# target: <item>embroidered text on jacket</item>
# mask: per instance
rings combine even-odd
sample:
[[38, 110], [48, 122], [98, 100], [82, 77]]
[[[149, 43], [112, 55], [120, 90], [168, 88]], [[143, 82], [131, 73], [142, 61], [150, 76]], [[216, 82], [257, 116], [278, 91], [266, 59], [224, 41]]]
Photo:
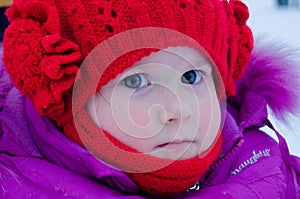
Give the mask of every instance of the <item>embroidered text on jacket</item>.
[[257, 162], [260, 158], [265, 157], [269, 157], [270, 155], [270, 149], [266, 149], [264, 150], [260, 150], [257, 154], [255, 150], [253, 152], [253, 157], [252, 155], [249, 159], [245, 160], [242, 164], [240, 164], [238, 168], [231, 172], [232, 175], [235, 175], [240, 172], [246, 167], [249, 165], [251, 165]]

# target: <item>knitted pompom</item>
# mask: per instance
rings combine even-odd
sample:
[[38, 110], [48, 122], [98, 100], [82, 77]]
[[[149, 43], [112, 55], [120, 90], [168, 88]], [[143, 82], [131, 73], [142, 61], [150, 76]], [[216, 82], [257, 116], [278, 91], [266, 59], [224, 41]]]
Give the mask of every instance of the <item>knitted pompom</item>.
[[229, 31], [229, 39], [228, 62], [228, 73], [225, 87], [228, 95], [235, 95], [236, 91], [235, 92], [234, 80], [238, 79], [243, 74], [251, 56], [254, 41], [253, 40], [253, 36], [251, 31], [247, 25], [246, 22], [249, 17], [249, 13], [248, 9], [246, 5], [240, 1], [236, 0], [229, 1], [231, 2], [224, 1], [227, 12], [228, 17]]
[[248, 9], [246, 5], [240, 1], [230, 1], [233, 6], [234, 11], [234, 15], [236, 19], [236, 24], [238, 25], [239, 29], [240, 36], [238, 44], [238, 46], [239, 54], [238, 52], [236, 67], [233, 74], [233, 79], [237, 79], [241, 77], [244, 73], [246, 67], [245, 67], [248, 63], [249, 62], [254, 44], [252, 33], [250, 29], [247, 25], [246, 23], [249, 17], [249, 13]]
[[65, 106], [65, 102], [62, 97], [64, 92], [70, 89], [74, 83], [75, 77], [78, 71], [78, 64], [81, 59], [79, 48], [76, 44], [62, 37], [60, 33], [60, 24], [56, 8], [47, 2], [30, 1], [26, 2], [16, 0], [6, 14], [11, 22], [11, 24], [6, 30], [3, 43], [4, 47], [4, 54], [3, 58], [5, 63], [7, 72], [9, 73], [15, 85], [27, 96], [32, 100], [38, 112], [42, 115], [46, 115], [51, 119], [56, 120], [62, 114], [64, 114]]

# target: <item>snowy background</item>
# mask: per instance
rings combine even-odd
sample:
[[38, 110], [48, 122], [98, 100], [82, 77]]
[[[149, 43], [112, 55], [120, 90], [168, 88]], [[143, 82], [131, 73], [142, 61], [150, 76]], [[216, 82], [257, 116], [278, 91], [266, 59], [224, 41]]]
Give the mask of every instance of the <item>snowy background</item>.
[[[300, 49], [300, 6], [299, 4], [299, 8], [290, 6], [288, 7], [277, 7], [277, 0], [242, 0], [248, 5], [250, 12], [250, 18], [248, 22], [249, 25], [253, 31], [255, 35], [259, 36], [262, 35], [268, 35], [269, 39], [273, 39], [277, 41], [284, 42], [292, 46]], [[293, 0], [298, 2], [300, 4], [300, 0]]]
[[[256, 38], [257, 37], [262, 37], [272, 41], [277, 41], [284, 44], [288, 45], [294, 49], [299, 50], [295, 52], [299, 59], [300, 60], [300, 4], [299, 8], [290, 6], [286, 7], [277, 7], [277, 0], [242, 0], [247, 4], [249, 8], [250, 14], [250, 18], [248, 24], [251, 28]], [[275, 122], [275, 126], [287, 139], [288, 144], [292, 154], [300, 156], [300, 116], [294, 116], [290, 120], [290, 125], [280, 123], [273, 118], [269, 118], [274, 122]], [[273, 136], [275, 135], [265, 127], [265, 131], [269, 132]], [[295, 0], [300, 2], [300, 0]]]

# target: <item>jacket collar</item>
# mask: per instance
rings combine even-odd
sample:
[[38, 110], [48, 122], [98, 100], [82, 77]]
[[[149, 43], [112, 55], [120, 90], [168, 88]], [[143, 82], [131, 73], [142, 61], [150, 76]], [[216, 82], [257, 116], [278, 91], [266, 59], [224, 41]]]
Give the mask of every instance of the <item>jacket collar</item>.
[[252, 92], [247, 92], [244, 98], [240, 100], [240, 104], [241, 104], [239, 112], [239, 117], [238, 124], [240, 132], [244, 132], [245, 129], [253, 126], [260, 127], [264, 126], [265, 118], [266, 120], [268, 115], [267, 108], [267, 103], [265, 99], [259, 95], [256, 94]]
[[[137, 186], [131, 181], [127, 175], [115, 168], [109, 166], [100, 160], [96, 159], [90, 152], [74, 142], [65, 137], [46, 117], [41, 117], [36, 111], [30, 100], [26, 98], [26, 111], [33, 138], [38, 148], [45, 157], [50, 161], [82, 175], [96, 178], [100, 180], [103, 180], [114, 186], [116, 186], [123, 191], [134, 192], [139, 190]], [[224, 155], [230, 152], [243, 138], [243, 134], [244, 130], [252, 126], [264, 126], [264, 120], [267, 116], [267, 110], [266, 101], [261, 97], [253, 93], [247, 93], [243, 99], [235, 97], [229, 98], [226, 113], [223, 129], [223, 151]]]
[[229, 97], [226, 109], [226, 117], [225, 119], [222, 134], [223, 132], [223, 153], [227, 154], [231, 150], [239, 143], [239, 141], [243, 139], [243, 134], [247, 128], [254, 127], [261, 127], [265, 125], [264, 122], [268, 115], [267, 110], [267, 103], [264, 98], [256, 94], [251, 92], [247, 92], [247, 93], [243, 98], [239, 98], [235, 96], [233, 97]]
[[113, 167], [108, 165], [94, 157], [89, 151], [82, 147], [78, 144], [70, 140], [54, 126], [52, 122], [45, 117], [41, 117], [37, 112], [30, 100], [27, 97], [26, 102], [26, 111], [28, 118], [29, 124], [31, 131], [32, 137], [36, 145], [41, 152], [49, 161], [61, 166], [81, 175], [90, 177], [95, 178], [99, 180], [105, 181], [113, 186], [117, 186], [121, 190], [129, 192], [135, 192], [139, 190], [137, 186], [132, 182], [126, 174]]

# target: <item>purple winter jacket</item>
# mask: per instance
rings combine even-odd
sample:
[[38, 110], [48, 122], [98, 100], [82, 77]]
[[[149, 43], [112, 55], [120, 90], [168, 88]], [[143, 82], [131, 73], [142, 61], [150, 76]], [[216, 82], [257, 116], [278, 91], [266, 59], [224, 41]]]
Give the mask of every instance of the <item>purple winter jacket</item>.
[[[223, 151], [219, 158], [199, 181], [193, 189], [171, 198], [273, 198], [300, 198], [300, 160], [296, 157], [290, 155], [285, 141], [277, 132], [279, 144], [272, 138], [258, 129], [266, 124], [273, 128], [267, 119], [267, 103], [276, 114], [282, 116], [284, 112], [293, 112], [296, 108], [298, 97], [293, 91], [299, 84], [295, 80], [299, 79], [294, 72], [296, 66], [286, 60], [283, 53], [273, 50], [268, 47], [257, 47], [244, 76], [237, 83], [237, 95], [228, 99], [226, 114], [223, 131]], [[0, 198], [8, 199], [13, 198], [124, 198], [132, 199], [153, 198], [153, 196], [142, 194], [137, 186], [122, 172], [107, 165], [94, 157], [85, 149], [65, 137], [47, 118], [39, 116], [29, 99], [23, 96], [12, 84], [1, 62], [0, 73]]]

